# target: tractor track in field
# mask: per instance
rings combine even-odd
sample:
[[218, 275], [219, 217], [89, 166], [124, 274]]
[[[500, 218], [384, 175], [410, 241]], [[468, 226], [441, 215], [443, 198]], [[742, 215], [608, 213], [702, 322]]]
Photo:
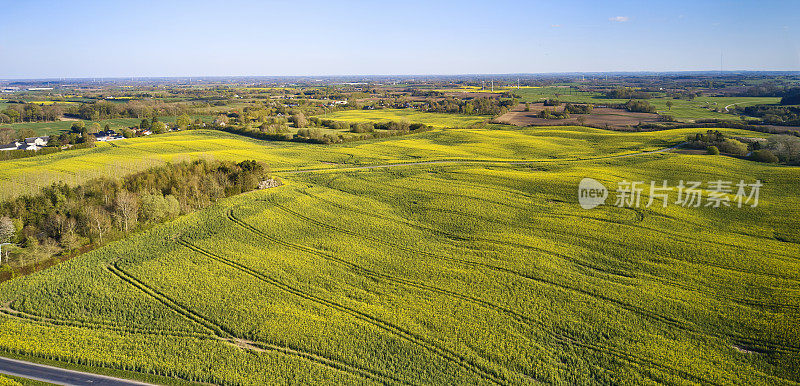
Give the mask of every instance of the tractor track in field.
[[569, 345], [570, 344], [594, 351], [602, 352], [626, 361], [642, 366], [657, 367], [670, 373], [707, 384], [715, 384], [713, 382], [698, 376], [621, 351], [606, 347], [583, 342], [577, 338], [559, 332], [547, 332], [548, 328], [541, 323], [506, 307], [466, 295], [385, 274], [378, 273], [312, 248], [284, 241], [269, 235], [255, 227], [234, 216], [230, 211], [231, 221], [270, 241], [293, 249], [312, 254], [340, 263], [363, 275], [396, 283], [420, 289], [447, 295], [507, 314], [519, 322], [532, 326], [540, 327], [543, 332], [560, 343]]
[[[734, 339], [751, 346], [765, 348], [773, 351], [800, 352], [800, 347], [773, 342], [764, 342], [741, 336], [730, 334], [725, 335], [705, 332], [700, 329], [691, 322], [675, 319], [595, 292], [524, 273], [519, 271], [490, 264], [452, 257], [414, 249], [401, 244], [362, 234], [351, 230], [338, 227], [300, 215], [305, 221], [309, 221], [321, 227], [385, 245], [414, 254], [422, 255], [436, 259], [454, 262], [459, 264], [502, 272], [536, 282], [550, 285], [561, 289], [579, 293], [604, 301], [615, 304], [622, 308], [639, 315], [674, 327], [688, 332], [717, 338], [725, 340]], [[275, 206], [279, 204], [273, 202]]]
[[[743, 246], [733, 244], [720, 241], [713, 241], [695, 238], [688, 239], [684, 236], [631, 223], [616, 222], [614, 223], [621, 224], [646, 230], [650, 232], [657, 232], [667, 236], [671, 236], [672, 239], [683, 243], [696, 242], [714, 246], [719, 245], [741, 249]], [[470, 182], [451, 180], [444, 181], [442, 180], [438, 181], [427, 178], [419, 178], [434, 182], [452, 183], [464, 186], [508, 193], [513, 195], [536, 199], [534, 196], [518, 191], [514, 191], [483, 185], [476, 185]], [[448, 193], [446, 194], [472, 199], [480, 200], [500, 205], [508, 206], [519, 210], [519, 208], [511, 204], [489, 200], [483, 198], [455, 193]], [[780, 256], [782, 261], [797, 262], [798, 257], [790, 254], [784, 254], [774, 251], [769, 251], [757, 249], [757, 251], [773, 255]], [[605, 221], [591, 217], [566, 214], [554, 215], [556, 214], [548, 214], [548, 216], [556, 218], [571, 217], [596, 221]], [[395, 186], [397, 188], [428, 193], [441, 194], [439, 193], [427, 190], [402, 186]], [[642, 213], [634, 208], [622, 208], [636, 211], [637, 222], [641, 222], [644, 219]], [[332, 189], [341, 190], [330, 186], [330, 183], [324, 183], [322, 184]], [[760, 238], [757, 236], [746, 234], [742, 234], [743, 236]], [[358, 178], [364, 182], [375, 184], [374, 182]], [[775, 276], [787, 280], [794, 280], [780, 276]], [[352, 178], [357, 178], [354, 174]], [[693, 225], [700, 226], [698, 223]], [[334, 180], [340, 177], [337, 176]]]
[[687, 143], [683, 142], [666, 148], [648, 151], [593, 157], [565, 159], [527, 160], [501, 160], [461, 159], [439, 160], [409, 162], [375, 165], [357, 166], [333, 168], [323, 168], [275, 171], [275, 173], [292, 174], [322, 172], [335, 172], [348, 171], [411, 166], [421, 166], [445, 164], [470, 164], [483, 165], [487, 164], [518, 165], [560, 162], [579, 162], [631, 157], [656, 154], [676, 149], [681, 147]]
[[241, 338], [231, 331], [206, 317], [174, 300], [167, 295], [146, 284], [123, 270], [116, 262], [105, 267], [114, 275], [158, 301], [179, 314], [213, 332], [216, 340], [222, 341], [243, 349], [259, 352], [266, 351], [278, 352], [288, 356], [301, 358], [329, 368], [347, 373], [351, 375], [386, 384], [412, 384], [390, 375], [346, 363], [304, 350]]
[[13, 309], [10, 303], [0, 307], [0, 315], [21, 319], [45, 325], [56, 326], [64, 326], [129, 333], [133, 334], [154, 335], [170, 336], [174, 337], [206, 339], [212, 338], [212, 335], [204, 334], [197, 332], [160, 329], [151, 329], [132, 327], [124, 327], [113, 323], [53, 318], [25, 312]]
[[[710, 266], [737, 274], [745, 274], [765, 277], [798, 283], [800, 283], [800, 279], [764, 272], [753, 272], [705, 261], [701, 263], [689, 261], [672, 257], [663, 257], [663, 258], [700, 267], [705, 266]], [[516, 210], [521, 210], [518, 206], [508, 203], [462, 194], [453, 193], [453, 194], [448, 193], [449, 196], [461, 197], [507, 207]], [[651, 232], [657, 232], [665, 235], [672, 240], [679, 242], [686, 243], [686, 240], [681, 240], [679, 236], [645, 227], [635, 224], [619, 223], [613, 222], [617, 224], [639, 228]], [[423, 189], [406, 187], [384, 182], [385, 185], [390, 186], [394, 188], [436, 195], [441, 193]], [[586, 220], [609, 222], [609, 221], [597, 219], [591, 217], [572, 215], [571, 217], [575, 217]], [[373, 185], [377, 183], [353, 176], [353, 178], [365, 183]], [[558, 218], [569, 217], [569, 215], [558, 216], [558, 214], [550, 217]], [[341, 190], [326, 184], [325, 186], [335, 190]]]
[[[180, 244], [196, 252], [241, 271], [263, 282], [270, 284], [283, 291], [299, 297], [343, 312], [417, 345], [429, 351], [443, 359], [478, 375], [483, 379], [501, 385], [508, 383], [503, 376], [485, 368], [469, 359], [425, 339], [417, 334], [391, 323], [339, 303], [309, 293], [278, 280], [235, 261], [222, 257], [179, 238]], [[234, 222], [239, 221], [229, 213], [228, 218]]]
[[[486, 242], [504, 246], [509, 245], [523, 249], [529, 249], [548, 253], [587, 269], [607, 275], [635, 279], [647, 279], [655, 281], [687, 291], [694, 292], [712, 297], [720, 297], [729, 301], [753, 307], [776, 309], [784, 308], [800, 310], [798, 306], [788, 304], [768, 303], [754, 299], [745, 299], [722, 295], [712, 292], [704, 291], [696, 288], [692, 288], [678, 282], [652, 275], [641, 273], [613, 272], [560, 254], [556, 254], [539, 248], [515, 242], [489, 239], [477, 236], [462, 236], [435, 228], [391, 218], [353, 207], [348, 207], [332, 201], [324, 199], [304, 190], [297, 190], [302, 194], [312, 198], [337, 207], [344, 210], [356, 212], [372, 217], [401, 224], [437, 234], [456, 241], [473, 241]], [[476, 217], [488, 223], [495, 223], [507, 226], [516, 226], [535, 231], [539, 229], [519, 224], [501, 221], [478, 215], [461, 212], [456, 210], [434, 209], [426, 209], [432, 211], [439, 211], [466, 217]], [[567, 232], [550, 230], [549, 233], [557, 233], [565, 236], [578, 237], [579, 235]], [[624, 248], [628, 247], [624, 243], [609, 240], [605, 242]], [[334, 189], [346, 193], [350, 194], [340, 189]], [[626, 285], [630, 284], [620, 282], [619, 284]]]

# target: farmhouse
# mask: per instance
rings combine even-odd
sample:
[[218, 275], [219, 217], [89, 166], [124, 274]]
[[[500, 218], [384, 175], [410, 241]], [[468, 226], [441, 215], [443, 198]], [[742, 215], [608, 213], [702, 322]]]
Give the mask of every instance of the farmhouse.
[[112, 130], [108, 130], [106, 131], [101, 131], [95, 134], [94, 135], [97, 141], [104, 142], [116, 140], [124, 139], [124, 136], [121, 135]]
[[48, 145], [49, 140], [49, 136], [43, 136], [41, 137], [34, 137], [26, 138], [22, 141], [15, 141], [5, 145], [0, 146], [0, 151], [7, 150], [38, 150]]

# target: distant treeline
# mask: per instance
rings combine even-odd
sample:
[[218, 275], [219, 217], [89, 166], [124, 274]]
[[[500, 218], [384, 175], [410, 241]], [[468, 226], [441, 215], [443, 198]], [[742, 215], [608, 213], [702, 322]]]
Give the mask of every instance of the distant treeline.
[[757, 105], [753, 106], [748, 106], [739, 110], [748, 116], [761, 118], [761, 119], [765, 124], [789, 126], [800, 126], [800, 107], [799, 107], [765, 105]]
[[99, 120], [117, 118], [139, 118], [159, 116], [171, 116], [185, 114], [189, 112], [189, 108], [183, 104], [175, 103], [168, 103], [158, 100], [146, 100], [134, 100], [123, 103], [108, 102], [103, 100], [92, 103], [86, 103], [82, 104], [78, 107], [70, 107], [66, 114], [87, 120]]
[[267, 177], [268, 169], [264, 164], [255, 161], [231, 162], [199, 160], [157, 167], [116, 180], [107, 178], [96, 179], [79, 186], [72, 187], [62, 183], [55, 183], [34, 195], [22, 196], [0, 204], [0, 242], [12, 242], [22, 247], [13, 251], [11, 257], [19, 265], [27, 265], [48, 259], [57, 254], [83, 248], [89, 244], [98, 245], [149, 225], [167, 221], [179, 215], [191, 212], [208, 206], [218, 199], [253, 190]]
[[33, 103], [19, 103], [17, 104], [11, 104], [4, 110], [0, 111], [0, 123], [38, 122], [42, 122], [55, 121], [61, 118], [64, 113], [64, 109], [62, 105], [49, 105], [43, 106]]
[[774, 135], [764, 140], [752, 138], [730, 137], [717, 130], [709, 130], [705, 133], [699, 133], [687, 136], [688, 147], [698, 149], [706, 149], [712, 154], [724, 153], [741, 157], [749, 155], [749, 159], [760, 162], [773, 163], [800, 164], [800, 137], [788, 135]]
[[449, 113], [457, 113], [469, 115], [500, 115], [505, 113], [511, 108], [517, 104], [517, 101], [513, 99], [491, 98], [485, 97], [470, 99], [459, 99], [448, 97], [438, 101], [430, 100], [419, 106], [420, 111], [428, 112]]
[[607, 91], [603, 93], [605, 98], [612, 99], [649, 99], [653, 96], [650, 93], [625, 87], [620, 87]]
[[[309, 120], [320, 127], [300, 127], [295, 134], [291, 134], [288, 129], [281, 126], [276, 130], [270, 123], [264, 123], [260, 127], [240, 126], [212, 126], [212, 128], [231, 133], [263, 140], [300, 142], [322, 144], [330, 144], [378, 138], [383, 138], [427, 131], [434, 127], [421, 124], [411, 124], [404, 122], [364, 123], [352, 123], [338, 121], [322, 120], [313, 117]], [[321, 127], [344, 130], [354, 133], [348, 136], [341, 134], [324, 132]]]

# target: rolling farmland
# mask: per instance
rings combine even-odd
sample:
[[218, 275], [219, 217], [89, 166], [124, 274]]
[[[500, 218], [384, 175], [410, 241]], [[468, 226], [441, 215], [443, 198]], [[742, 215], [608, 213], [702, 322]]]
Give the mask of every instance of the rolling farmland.
[[[334, 168], [338, 166], [353, 166], [441, 160], [511, 161], [522, 160], [573, 160], [649, 151], [672, 146], [684, 140], [686, 135], [696, 133], [697, 129], [685, 129], [645, 133], [620, 133], [584, 127], [567, 127], [511, 128], [503, 125], [488, 125], [484, 128], [437, 130], [427, 133], [394, 138], [333, 145], [322, 148], [314, 145], [296, 143], [260, 141], [218, 131], [204, 130], [177, 132], [98, 144], [95, 148], [66, 151], [54, 154], [0, 162], [0, 199], [33, 192], [56, 181], [78, 184], [89, 179], [103, 176], [113, 177], [169, 162], [176, 162], [199, 158], [231, 160], [253, 159], [266, 162], [276, 171], [310, 168]], [[764, 134], [738, 130], [722, 130], [735, 135], [760, 136]]]
[[[228, 198], [210, 208], [151, 229], [33, 275], [0, 284], [0, 350], [24, 356], [201, 382], [236, 384], [303, 382], [419, 384], [635, 383], [786, 384], [799, 381], [800, 340], [796, 328], [800, 297], [797, 181], [798, 169], [764, 165], [733, 158], [662, 153], [610, 158], [671, 146], [697, 130], [686, 129], [648, 133], [621, 133], [578, 127], [488, 128], [438, 130], [411, 136], [324, 147], [297, 143], [268, 143], [219, 132], [191, 131], [117, 142], [112, 146], [52, 155], [2, 169], [49, 172], [64, 168], [86, 179], [105, 169], [84, 167], [92, 161], [132, 170], [149, 166], [128, 160], [141, 152], [153, 164], [186, 157], [253, 158], [270, 163], [287, 185]], [[747, 175], [766, 181], [758, 208], [688, 208], [677, 206], [631, 209], [603, 206], [586, 212], [575, 204], [575, 185], [585, 175], [610, 183], [620, 180], [737, 179]], [[399, 161], [412, 164], [382, 169], [335, 170], [360, 165], [384, 165]], [[462, 164], [413, 164], [437, 160], [482, 161]], [[322, 172], [280, 173], [322, 167]], [[761, 134], [731, 130], [732, 134], [755, 136]]]

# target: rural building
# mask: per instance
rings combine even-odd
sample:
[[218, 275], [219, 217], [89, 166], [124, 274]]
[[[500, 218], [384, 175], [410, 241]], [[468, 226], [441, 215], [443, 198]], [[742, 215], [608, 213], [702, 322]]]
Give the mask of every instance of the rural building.
[[94, 135], [97, 141], [101, 142], [105, 142], [109, 141], [118, 140], [124, 139], [124, 136], [121, 135], [112, 130], [107, 130], [109, 131], [101, 131], [95, 134]]
[[42, 136], [40, 137], [34, 137], [26, 138], [22, 141], [15, 141], [6, 145], [0, 146], [0, 151], [5, 150], [38, 150], [48, 145], [49, 140], [49, 136]]

